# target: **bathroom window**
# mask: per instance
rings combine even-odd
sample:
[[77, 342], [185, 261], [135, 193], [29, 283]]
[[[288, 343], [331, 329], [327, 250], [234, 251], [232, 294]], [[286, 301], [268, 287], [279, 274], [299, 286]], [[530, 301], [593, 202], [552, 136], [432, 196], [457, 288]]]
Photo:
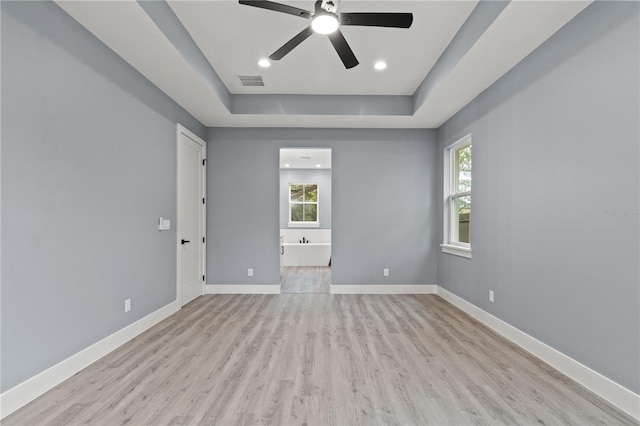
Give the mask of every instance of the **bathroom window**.
[[450, 146], [445, 151], [445, 177], [447, 196], [445, 202], [445, 234], [442, 246], [443, 252], [470, 258], [471, 252], [472, 196], [472, 151], [471, 136], [468, 135]]
[[318, 216], [318, 184], [289, 183], [289, 226], [308, 226], [313, 227], [319, 225]]

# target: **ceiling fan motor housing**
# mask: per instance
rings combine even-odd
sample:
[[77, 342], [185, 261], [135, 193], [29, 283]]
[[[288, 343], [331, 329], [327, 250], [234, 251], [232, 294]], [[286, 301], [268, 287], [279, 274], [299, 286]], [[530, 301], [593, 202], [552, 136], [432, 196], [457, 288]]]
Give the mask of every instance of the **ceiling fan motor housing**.
[[346, 69], [350, 69], [358, 65], [358, 61], [341, 31], [339, 26], [354, 26], [398, 28], [411, 28], [414, 16], [410, 13], [382, 13], [378, 12], [368, 13], [357, 12], [351, 13], [337, 13], [339, 0], [319, 0], [315, 1], [314, 13], [295, 7], [267, 0], [238, 0], [241, 4], [293, 15], [306, 19], [312, 19], [311, 25], [301, 31], [272, 54], [268, 58], [276, 61], [281, 59], [302, 42], [315, 33], [326, 35], [343, 63]]
[[[323, 1], [318, 1], [317, 4], [321, 2], [320, 8], [330, 13], [337, 14], [337, 1], [331, 0], [321, 0]], [[317, 9], [316, 7], [316, 11], [317, 13]]]
[[338, 16], [336, 13], [337, 7], [333, 1], [329, 0], [318, 0], [315, 4], [315, 11], [312, 22], [312, 28], [316, 33], [328, 35], [336, 31], [340, 24]]

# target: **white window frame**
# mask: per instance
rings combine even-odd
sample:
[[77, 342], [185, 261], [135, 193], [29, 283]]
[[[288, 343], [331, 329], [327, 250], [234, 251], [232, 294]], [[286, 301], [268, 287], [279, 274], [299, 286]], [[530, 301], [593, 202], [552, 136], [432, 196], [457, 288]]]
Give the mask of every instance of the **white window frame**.
[[[320, 213], [319, 206], [320, 208], [320, 184], [313, 182], [302, 183], [296, 182], [289, 182], [288, 199], [288, 204], [289, 208], [288, 215], [288, 226], [293, 227], [304, 228], [319, 227], [320, 225], [319, 217]], [[295, 185], [301, 185], [305, 186], [310, 185], [315, 185], [317, 188], [317, 202], [292, 202], [291, 197], [291, 188]], [[316, 204], [316, 221], [291, 221], [291, 210], [292, 204]]]
[[469, 134], [450, 145], [445, 149], [444, 162], [444, 207], [443, 211], [444, 225], [444, 230], [443, 243], [441, 247], [444, 253], [455, 255], [467, 258], [472, 258], [472, 253], [471, 244], [453, 240], [453, 217], [455, 210], [455, 199], [465, 196], [471, 196], [472, 191], [462, 192], [455, 193], [455, 152], [458, 150], [467, 146], [472, 146], [472, 141], [471, 134]]

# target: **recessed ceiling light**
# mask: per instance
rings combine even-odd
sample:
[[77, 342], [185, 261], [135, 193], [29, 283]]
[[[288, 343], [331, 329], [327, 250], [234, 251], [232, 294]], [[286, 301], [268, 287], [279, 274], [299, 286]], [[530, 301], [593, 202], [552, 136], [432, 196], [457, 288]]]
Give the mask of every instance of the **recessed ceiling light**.
[[260, 59], [258, 63], [259, 66], [265, 68], [269, 67], [271, 64], [269, 60], [265, 59]]
[[321, 167], [321, 164], [316, 164], [316, 167], [319, 168]]
[[374, 64], [374, 68], [377, 70], [382, 70], [386, 69], [387, 65], [384, 61], [379, 61]]
[[290, 166], [290, 164], [285, 164], [284, 166], [285, 168], [289, 168]]
[[327, 13], [316, 15], [312, 22], [312, 28], [316, 33], [323, 34], [330, 34], [336, 31], [339, 25], [337, 17], [333, 14]]

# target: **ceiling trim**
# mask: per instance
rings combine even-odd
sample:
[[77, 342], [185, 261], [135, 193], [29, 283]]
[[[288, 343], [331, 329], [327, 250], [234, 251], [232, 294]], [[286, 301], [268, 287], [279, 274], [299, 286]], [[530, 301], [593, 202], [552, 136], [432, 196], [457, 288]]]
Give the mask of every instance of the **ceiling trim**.
[[364, 116], [411, 116], [414, 112], [413, 108], [414, 100], [413, 96], [350, 95], [247, 95], [233, 94], [231, 100], [231, 114], [275, 114], [298, 115], [341, 115]]
[[468, 8], [455, 25], [458, 30], [412, 95], [334, 95], [292, 94], [235, 94], [231, 92], [211, 63], [167, 1], [82, 2], [55, 0], [57, 4], [205, 126], [285, 127], [422, 128], [437, 128], [508, 71], [590, 4], [592, 0], [546, 2], [528, 1], [479, 1]]
[[[574, 1], [512, 1], [477, 40], [469, 51], [451, 70], [432, 94], [420, 113], [429, 115], [439, 127], [494, 83], [511, 70], [526, 57], [578, 14], [591, 4], [593, 0], [578, 0]], [[477, 66], [486, 63], [494, 65], [489, 67]], [[505, 34], [511, 36], [506, 39]]]
[[175, 14], [169, 5], [165, 0], [159, 1], [146, 1], [138, 0], [137, 2], [140, 6], [156, 25], [159, 29], [189, 64], [200, 74], [207, 84], [214, 92], [224, 106], [230, 111], [231, 99], [231, 93], [221, 79]]
[[431, 91], [469, 50], [477, 39], [492, 23], [507, 5], [510, 1], [504, 0], [478, 3], [455, 37], [452, 43], [438, 60], [414, 93], [410, 96], [354, 95], [306, 95], [284, 94], [232, 94], [206, 58], [166, 0], [154, 1], [136, 0], [140, 6], [188, 63], [200, 74], [230, 114], [253, 115], [327, 115], [366, 116], [412, 116], [426, 101]]
[[456, 65], [469, 51], [481, 36], [486, 31], [509, 4], [509, 0], [502, 0], [498, 1], [479, 1], [474, 9], [451, 42], [426, 76], [413, 95], [414, 105], [414, 113], [424, 104], [429, 96], [440, 83], [445, 80], [447, 76]]
[[220, 100], [207, 86], [204, 81], [171, 43], [136, 1], [92, 1], [54, 0], [58, 6], [82, 25], [91, 33], [139, 72], [158, 88], [205, 126], [210, 122], [210, 111], [222, 111]]

